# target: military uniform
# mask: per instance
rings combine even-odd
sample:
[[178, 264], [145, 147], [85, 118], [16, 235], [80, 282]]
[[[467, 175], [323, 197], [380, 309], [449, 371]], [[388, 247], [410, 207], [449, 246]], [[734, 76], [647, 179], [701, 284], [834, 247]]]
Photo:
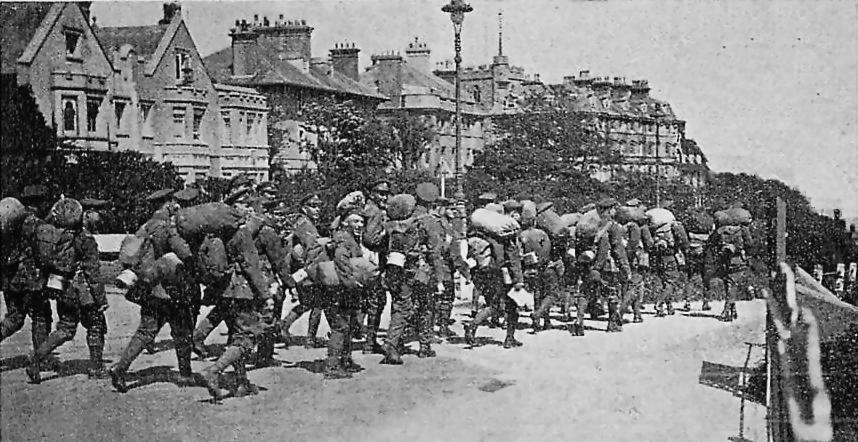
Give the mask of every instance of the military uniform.
[[351, 259], [363, 256], [363, 251], [358, 239], [347, 228], [343, 228], [334, 233], [332, 240], [333, 258], [335, 269], [342, 286], [327, 288], [330, 292], [330, 301], [325, 308], [325, 314], [331, 329], [331, 333], [327, 348], [326, 378], [337, 378], [350, 377], [349, 372], [357, 369], [351, 357], [352, 339], [352, 318], [360, 304], [362, 291], [356, 279], [352, 266]]
[[37, 255], [35, 231], [42, 222], [30, 208], [15, 237], [17, 241], [3, 241], [2, 266], [2, 288], [7, 311], [0, 325], [0, 342], [22, 328], [24, 324], [26, 316], [30, 315], [33, 350], [37, 349], [47, 338], [51, 328], [52, 314], [49, 298], [45, 290], [46, 277]]
[[70, 199], [59, 200], [52, 210], [65, 211], [70, 213], [79, 212], [74, 223], [75, 227], [62, 229], [63, 241], [70, 241], [73, 253], [68, 262], [63, 263], [61, 268], [55, 268], [50, 271], [60, 274], [70, 281], [62, 290], [51, 292], [57, 299], [57, 309], [59, 320], [56, 330], [35, 350], [26, 371], [32, 382], [37, 383], [41, 382], [40, 363], [56, 348], [73, 338], [80, 323], [87, 329], [87, 343], [90, 355], [90, 377], [103, 377], [105, 373], [102, 356], [107, 326], [104, 311], [108, 306], [103, 284], [99, 282], [99, 264], [97, 243], [90, 233], [80, 228], [83, 209], [77, 201]]
[[[290, 281], [288, 253], [274, 227], [265, 219], [254, 237], [257, 249], [263, 262], [262, 267], [266, 274], [266, 279], [270, 281]], [[275, 338], [279, 335], [280, 327], [279, 317], [284, 301], [283, 290], [279, 289], [274, 293], [270, 293], [274, 298], [274, 310], [263, 312], [262, 318], [266, 326], [266, 331], [261, 337], [257, 351], [256, 366], [271, 365], [273, 358]]]
[[[473, 269], [472, 274], [475, 290], [481, 294], [486, 300], [486, 306], [478, 311], [472, 323], [465, 326], [465, 340], [473, 345], [478, 326], [487, 320], [499, 307], [498, 299], [502, 297], [508, 298], [507, 294], [513, 285], [523, 285], [523, 273], [520, 258], [521, 245], [517, 235], [501, 238], [477, 234], [490, 244], [491, 252], [491, 260], [487, 267]], [[518, 321], [518, 314], [517, 305], [511, 299], [507, 299], [504, 305], [506, 325], [506, 338], [504, 344], [505, 349], [522, 345], [519, 341], [515, 340], [514, 335]], [[509, 273], [509, 282], [505, 281], [504, 273]]]
[[[153, 286], [141, 282], [130, 288], [127, 297], [140, 305], [140, 321], [137, 329], [118, 360], [109, 370], [112, 383], [118, 392], [126, 392], [125, 374], [130, 366], [143, 350], [154, 342], [156, 336], [165, 324], [169, 324], [177, 359], [180, 385], [192, 385], [194, 381], [191, 367], [192, 333], [200, 300], [199, 286], [192, 273], [194, 257], [191, 252], [190, 247], [179, 235], [172, 222], [169, 210], [164, 208], [157, 211], [136, 233], [137, 237], [146, 239], [151, 245], [154, 259], [172, 251], [184, 263], [182, 276], [175, 281], [162, 281]], [[162, 291], [167, 297], [155, 295], [154, 291]]]
[[458, 271], [462, 278], [470, 280], [470, 269], [462, 256], [461, 247], [465, 238], [461, 228], [457, 228], [457, 220], [452, 220], [445, 216], [433, 212], [441, 228], [443, 243], [442, 253], [444, 260], [443, 274], [437, 275], [439, 281], [443, 284], [444, 290], [439, 294], [435, 309], [436, 313], [435, 323], [439, 328], [439, 334], [443, 336], [451, 336], [455, 334], [449, 329], [453, 304], [455, 299], [454, 272]]
[[[299, 300], [299, 304], [292, 309], [282, 321], [280, 325], [281, 335], [284, 341], [288, 345], [291, 336], [289, 330], [292, 324], [305, 313], [310, 312], [307, 336], [304, 347], [311, 348], [315, 347], [316, 337], [323, 310], [326, 304], [324, 289], [317, 285], [301, 285], [296, 288]], [[325, 253], [318, 243], [320, 236], [316, 227], [310, 218], [302, 213], [297, 213], [288, 218], [293, 230], [287, 248], [291, 250], [289, 260], [292, 271], [296, 271], [311, 263], [319, 253]]]
[[[671, 315], [675, 313], [673, 303], [675, 299], [675, 294], [680, 288], [683, 276], [681, 272], [688, 247], [688, 238], [681, 224], [674, 222], [670, 227], [674, 240], [673, 244], [668, 244], [658, 239], [657, 233], [653, 231], [651, 226], [646, 226], [653, 241], [649, 251], [650, 261], [650, 267], [653, 277], [653, 289], [656, 293], [656, 312], [657, 316]], [[655, 286], [655, 280], [659, 282]]]
[[745, 249], [734, 251], [725, 250], [725, 244], [721, 234], [717, 229], [710, 237], [710, 245], [712, 252], [715, 256], [715, 277], [721, 279], [724, 289], [725, 303], [721, 318], [725, 322], [731, 321], [737, 317], [735, 306], [735, 299], [733, 293], [740, 288], [739, 284], [750, 271], [747, 256], [747, 250], [753, 242], [750, 231], [746, 225], [740, 226], [740, 233]]
[[[369, 287], [364, 287], [364, 300], [362, 308], [366, 317], [366, 327], [364, 335], [365, 340], [363, 353], [367, 354], [380, 352], [381, 348], [377, 341], [377, 336], [382, 314], [387, 302], [386, 290], [379, 279]], [[384, 226], [389, 221], [386, 210], [382, 209], [373, 200], [368, 200], [365, 205], [363, 211], [366, 218], [366, 226], [362, 240], [363, 244], [369, 251], [377, 256], [379, 268], [384, 268], [386, 264], [388, 237]]]
[[626, 245], [626, 252], [630, 270], [629, 278], [624, 289], [624, 294], [620, 308], [621, 315], [630, 306], [633, 313], [633, 322], [638, 323], [643, 321], [641, 313], [645, 287], [644, 280], [644, 274], [647, 270], [649, 265], [649, 259], [644, 247], [644, 243], [651, 244], [651, 239], [645, 240], [642, 232], [648, 232], [648, 230], [643, 230], [636, 222], [632, 221], [623, 226], [624, 232], [624, 241]]
[[[522, 264], [525, 284], [532, 292], [534, 296], [534, 311], [531, 317], [534, 332], [544, 329], [548, 331], [551, 327], [549, 315], [551, 307], [558, 302], [561, 295], [560, 285], [564, 272], [564, 265], [546, 232], [531, 226], [520, 234], [524, 253]], [[539, 320], [543, 320], [544, 324], [540, 325]]]
[[229, 365], [233, 365], [240, 389], [236, 394], [240, 391], [256, 391], [246, 378], [245, 359], [253, 349], [259, 336], [264, 332], [264, 326], [259, 311], [272, 300], [268, 290], [268, 285], [262, 272], [259, 255], [251, 230], [245, 225], [238, 229], [225, 245], [231, 268], [228, 276], [221, 285], [213, 288], [217, 294], [217, 308], [224, 313], [226, 323], [231, 333], [231, 339], [220, 358], [203, 372], [203, 380], [212, 397], [217, 400], [228, 393], [219, 387], [218, 375]]
[[691, 216], [698, 219], [693, 223], [696, 225], [688, 227], [689, 245], [685, 269], [688, 282], [685, 287], [684, 293], [686, 302], [685, 308], [690, 311], [690, 299], [695, 291], [694, 278], [699, 275], [701, 283], [701, 290], [702, 310], [706, 311], [711, 310], [709, 304], [712, 274], [715, 267], [715, 256], [709, 242], [714, 224], [714, 219], [706, 213], [696, 212]]
[[624, 285], [628, 279], [631, 272], [624, 242], [624, 229], [617, 223], [611, 219], [603, 221], [606, 223], [600, 228], [596, 238], [597, 252], [593, 266], [593, 270], [598, 273], [599, 280], [604, 296], [608, 302], [608, 324], [607, 331], [622, 331], [622, 313], [619, 307]]
[[[414, 314], [417, 321], [420, 343], [419, 357], [432, 357], [436, 354], [430, 349], [433, 338], [432, 311], [434, 307], [434, 294], [437, 290], [437, 276], [444, 272], [442, 231], [437, 219], [422, 206], [417, 206], [409, 220], [392, 222], [388, 229], [390, 237], [390, 255], [385, 272], [386, 284], [392, 296], [391, 320], [387, 340], [384, 346], [385, 357], [382, 363], [391, 364], [401, 364], [400, 346], [403, 342], [408, 318]], [[405, 259], [395, 260], [391, 258], [394, 254]]]

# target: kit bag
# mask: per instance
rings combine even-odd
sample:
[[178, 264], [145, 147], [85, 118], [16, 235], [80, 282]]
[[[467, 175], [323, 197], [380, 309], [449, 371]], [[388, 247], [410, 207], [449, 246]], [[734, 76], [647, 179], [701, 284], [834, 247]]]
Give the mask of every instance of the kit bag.
[[176, 216], [176, 224], [179, 234], [186, 238], [200, 238], [210, 234], [225, 238], [231, 237], [234, 232], [238, 229], [242, 222], [243, 216], [240, 211], [229, 205], [219, 202], [212, 202], [181, 209]]
[[650, 225], [657, 229], [665, 225], [671, 224], [676, 221], [674, 214], [670, 211], [664, 208], [652, 208], [645, 212], [646, 216], [648, 219]]
[[475, 229], [494, 236], [503, 238], [514, 234], [520, 230], [520, 225], [516, 220], [509, 216], [483, 208], [477, 208], [471, 216], [471, 224]]
[[555, 238], [559, 236], [564, 235], [567, 231], [561, 218], [554, 210], [550, 208], [539, 213], [536, 218], [536, 226]]

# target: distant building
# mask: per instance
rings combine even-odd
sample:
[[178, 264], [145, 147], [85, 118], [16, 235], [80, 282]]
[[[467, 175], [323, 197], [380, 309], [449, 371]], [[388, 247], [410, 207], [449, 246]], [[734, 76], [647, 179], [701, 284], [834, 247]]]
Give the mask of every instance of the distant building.
[[206, 57], [205, 64], [211, 76], [221, 83], [255, 88], [265, 95], [272, 110], [269, 139], [276, 154], [271, 162], [291, 172], [311, 165], [309, 157], [300, 148], [303, 142], [315, 142], [315, 135], [308, 131], [296, 114], [301, 105], [322, 98], [328, 98], [343, 102], [347, 101], [373, 109], [388, 98], [358, 82], [358, 55], [360, 50], [353, 43], [338, 45], [329, 51], [330, 60], [313, 58], [311, 52], [312, 27], [307, 25], [305, 20], [287, 20], [281, 15], [272, 22], [266, 16], [260, 21], [258, 15], [254, 15], [253, 23], [238, 19], [230, 31], [231, 45]]
[[111, 97], [114, 89], [113, 66], [94, 33], [89, 19], [89, 2], [75, 3], [4, 3], [0, 4], [0, 69], [3, 81], [31, 86], [36, 102], [48, 125], [54, 128], [59, 139], [84, 149], [108, 150], [116, 146]]
[[[375, 54], [371, 57], [372, 63], [360, 77], [363, 84], [369, 87], [374, 87], [390, 99], [378, 106], [380, 111], [391, 114], [400, 111], [421, 117], [434, 130], [435, 140], [421, 160], [420, 166], [438, 173], [455, 173], [456, 158], [455, 143], [455, 90], [453, 86], [431, 72], [429, 59], [431, 52], [425, 43], [416, 38], [407, 46], [405, 59], [398, 53]], [[462, 93], [461, 107], [462, 121], [462, 139], [461, 164], [466, 167], [473, 163], [474, 153], [483, 149], [485, 140], [484, 135], [489, 123], [489, 113], [466, 93]]]
[[40, 108], [60, 139], [83, 149], [94, 150], [137, 150], [158, 161], [171, 162], [188, 183], [210, 176], [227, 177], [245, 171], [257, 180], [268, 180], [267, 104], [264, 96], [251, 89], [215, 84], [208, 75], [184, 21], [179, 4], [165, 3], [163, 16], [155, 25], [126, 27], [98, 27], [89, 16], [89, 3], [2, 3], [3, 25], [3, 78], [14, 75], [18, 84], [31, 84]]

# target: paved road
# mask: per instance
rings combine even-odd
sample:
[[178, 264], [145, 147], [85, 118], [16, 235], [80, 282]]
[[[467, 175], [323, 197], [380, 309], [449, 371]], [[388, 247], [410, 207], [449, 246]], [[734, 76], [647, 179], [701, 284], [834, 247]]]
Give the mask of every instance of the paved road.
[[[87, 352], [82, 328], [74, 341], [61, 348], [62, 370], [39, 385], [28, 385], [22, 368], [29, 345], [29, 324], [0, 347], [0, 432], [1, 440], [325, 440], [420, 441], [449, 440], [724, 441], [739, 434], [740, 399], [729, 391], [737, 382], [736, 368], [745, 364], [746, 342], [763, 342], [764, 303], [756, 301], [739, 304], [740, 320], [727, 325], [711, 317], [681, 313], [665, 319], [647, 315], [643, 324], [629, 324], [621, 335], [592, 329], [585, 338], [574, 338], [564, 331], [552, 330], [534, 335], [518, 332], [525, 346], [515, 350], [503, 350], [501, 330], [480, 329], [484, 345], [471, 349], [458, 341], [437, 346], [439, 358], [423, 360], [408, 355], [402, 367], [379, 366], [380, 355], [354, 357], [366, 369], [351, 380], [324, 381], [321, 374], [324, 349], [307, 350], [297, 347], [276, 350], [284, 366], [250, 371], [250, 379], [265, 389], [256, 397], [226, 399], [222, 404], [212, 405], [204, 388], [178, 388], [171, 382], [177, 371], [166, 328], [159, 336], [159, 354], [141, 356], [132, 367], [142, 382], [125, 395], [115, 393], [107, 381], [89, 381], [84, 374]], [[115, 359], [136, 327], [137, 307], [118, 296], [110, 296], [108, 358]], [[757, 403], [744, 404], [744, 437], [756, 441], [765, 440], [765, 408]], [[467, 308], [458, 306], [455, 330], [461, 335], [461, 320]], [[216, 331], [208, 343], [223, 343], [226, 337]], [[762, 358], [762, 349], [754, 349], [751, 366]], [[307, 320], [303, 317], [292, 330], [303, 332]], [[211, 362], [194, 361], [195, 372], [201, 370]], [[603, 330], [606, 323], [592, 320], [588, 326]]]

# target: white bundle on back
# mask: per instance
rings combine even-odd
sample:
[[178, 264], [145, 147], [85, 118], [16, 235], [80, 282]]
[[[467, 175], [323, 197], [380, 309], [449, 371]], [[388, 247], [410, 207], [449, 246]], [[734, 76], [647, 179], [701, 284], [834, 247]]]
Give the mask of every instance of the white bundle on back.
[[500, 237], [505, 237], [514, 234], [521, 229], [518, 222], [509, 216], [490, 210], [483, 208], [477, 208], [471, 216], [471, 222], [474, 228], [483, 232]]

